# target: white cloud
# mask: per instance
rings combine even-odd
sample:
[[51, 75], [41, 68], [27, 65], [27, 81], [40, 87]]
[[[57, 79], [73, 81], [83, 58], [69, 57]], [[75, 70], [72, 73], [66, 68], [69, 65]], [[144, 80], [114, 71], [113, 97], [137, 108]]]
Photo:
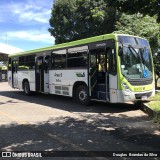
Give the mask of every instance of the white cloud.
[[14, 1], [9, 2], [11, 3], [0, 4], [0, 21], [5, 21], [10, 20], [15, 22], [26, 23], [30, 22], [35, 23], [49, 23], [49, 19], [51, 16], [51, 9], [53, 1], [51, 0], [48, 1], [44, 0], [26, 0], [20, 1], [16, 0]]
[[44, 32], [35, 30], [31, 30], [29, 31], [15, 31], [7, 32], [7, 35], [9, 40], [12, 39], [17, 40], [15, 39], [24, 40], [39, 42], [42, 42], [50, 44], [54, 44], [55, 40], [56, 39], [52, 36], [50, 36], [49, 32]]
[[50, 15], [50, 11], [46, 11], [48, 10], [44, 11], [41, 13], [36, 12], [36, 13], [32, 11], [30, 11], [23, 13], [19, 15], [19, 21], [22, 22], [26, 22], [33, 21], [34, 23], [34, 21], [42, 23], [49, 23], [49, 19], [48, 15]]

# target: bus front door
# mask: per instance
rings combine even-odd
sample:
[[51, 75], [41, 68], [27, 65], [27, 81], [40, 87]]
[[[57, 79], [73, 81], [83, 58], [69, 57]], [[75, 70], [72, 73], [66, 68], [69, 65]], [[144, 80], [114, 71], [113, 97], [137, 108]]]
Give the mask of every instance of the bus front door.
[[109, 87], [108, 68], [107, 70], [108, 62], [108, 57], [105, 48], [100, 48], [98, 49], [90, 50], [90, 54], [89, 73], [89, 82], [90, 86], [89, 87], [89, 91], [91, 99], [93, 99], [105, 101], [109, 101]]
[[14, 88], [18, 88], [18, 60], [12, 60], [12, 87]]
[[39, 56], [41, 57], [37, 57], [36, 60], [36, 71], [35, 69], [36, 73], [36, 92], [40, 92], [47, 93], [49, 92], [49, 66], [48, 59], [49, 61], [49, 56]]

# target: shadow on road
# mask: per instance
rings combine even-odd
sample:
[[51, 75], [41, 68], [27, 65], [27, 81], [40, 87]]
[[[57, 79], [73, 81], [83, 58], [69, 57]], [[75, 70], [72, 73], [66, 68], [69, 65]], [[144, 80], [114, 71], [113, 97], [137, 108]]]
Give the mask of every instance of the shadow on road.
[[21, 91], [0, 91], [0, 95], [3, 96], [7, 97], [12, 98], [11, 100], [4, 102], [0, 102], [0, 105], [6, 103], [11, 103], [9, 104], [16, 103], [20, 103], [19, 101], [15, 101], [17, 100], [43, 105], [71, 112], [83, 112], [102, 113], [114, 113], [127, 112], [133, 110], [138, 110], [138, 108], [136, 108], [131, 104], [116, 104], [97, 102], [91, 102], [91, 105], [89, 106], [83, 106], [74, 101], [72, 98], [68, 97], [53, 95], [37, 94], [30, 96], [25, 96], [23, 92]]
[[[149, 130], [149, 125], [147, 122], [144, 127], [136, 125], [137, 121], [137, 118], [130, 118], [128, 117], [126, 123], [122, 117], [116, 117], [109, 115], [105, 117], [101, 116], [98, 117], [89, 115], [82, 120], [69, 117], [60, 117], [55, 119], [51, 119], [47, 122], [34, 125], [21, 125], [15, 124], [0, 126], [0, 138], [1, 140], [0, 147], [2, 151], [65, 151], [82, 151], [86, 150], [93, 151], [156, 151], [160, 150], [159, 141], [160, 143], [160, 136], [153, 134], [152, 133], [154, 129], [151, 125]], [[117, 121], [118, 122], [122, 122], [123, 125], [118, 125]]]
[[[128, 116], [123, 114], [122, 112], [126, 112], [134, 110], [133, 105], [123, 104], [111, 104], [99, 103], [95, 102], [90, 106], [81, 106], [74, 102], [71, 98], [59, 96], [49, 95], [43, 95], [41, 94], [28, 97], [19, 91], [0, 91], [0, 95], [6, 97], [13, 98], [6, 101], [2, 101], [0, 104], [1, 105], [6, 103], [12, 106], [13, 103], [23, 103], [27, 102], [31, 103], [38, 104], [71, 112], [77, 112], [80, 118], [65, 116], [67, 117], [50, 118], [47, 122], [43, 122], [35, 124], [31, 124], [21, 125], [16, 123], [8, 125], [0, 125], [0, 149], [4, 151], [53, 151], [70, 151], [72, 150], [81, 151], [85, 150], [100, 151], [156, 151], [160, 150], [160, 136], [155, 134], [160, 129], [154, 125], [149, 121], [147, 116]], [[104, 113], [112, 113], [110, 114], [102, 114]], [[119, 115], [115, 114], [113, 113], [119, 113]], [[90, 114], [92, 113], [98, 113], [96, 114]]]

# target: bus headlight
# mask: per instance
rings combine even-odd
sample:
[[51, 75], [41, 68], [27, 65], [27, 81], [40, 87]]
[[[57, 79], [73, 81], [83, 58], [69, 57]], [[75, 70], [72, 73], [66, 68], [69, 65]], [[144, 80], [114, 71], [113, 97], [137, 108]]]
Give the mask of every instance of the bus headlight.
[[131, 91], [127, 84], [123, 82], [122, 85], [125, 91], [127, 92], [131, 92]]

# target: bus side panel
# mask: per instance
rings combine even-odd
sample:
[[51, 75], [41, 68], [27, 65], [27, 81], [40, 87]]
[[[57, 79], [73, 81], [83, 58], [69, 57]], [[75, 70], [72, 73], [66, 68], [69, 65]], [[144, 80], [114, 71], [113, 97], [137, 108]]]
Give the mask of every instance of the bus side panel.
[[72, 97], [73, 86], [75, 82], [83, 82], [87, 84], [88, 86], [88, 80], [87, 69], [76, 69], [72, 70], [50, 70], [49, 73], [49, 92], [52, 94], [57, 94], [61, 95], [68, 96]]
[[29, 72], [29, 75], [30, 79], [29, 77], [30, 89], [32, 91], [36, 91], [35, 88], [36, 88], [35, 85], [35, 70], [33, 70]]
[[22, 90], [23, 90], [23, 80], [28, 80], [30, 86], [30, 90], [33, 91], [35, 91], [35, 71], [33, 70], [29, 71], [27, 70], [25, 71], [18, 71], [18, 81], [19, 89]]

